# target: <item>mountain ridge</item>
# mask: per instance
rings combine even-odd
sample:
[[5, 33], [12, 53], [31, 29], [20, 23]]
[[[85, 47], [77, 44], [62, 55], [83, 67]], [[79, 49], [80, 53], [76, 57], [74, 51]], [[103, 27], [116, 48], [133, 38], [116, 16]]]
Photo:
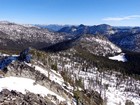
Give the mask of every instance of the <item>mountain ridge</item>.
[[[140, 32], [140, 27], [114, 27], [106, 24], [102, 24], [100, 25], [89, 26], [81, 25], [77, 26], [65, 27], [59, 30], [58, 32], [68, 33], [74, 35], [72, 36], [77, 36], [81, 35], [81, 36], [85, 34], [97, 35], [101, 35], [106, 37], [112, 42], [120, 47], [125, 50], [140, 52], [140, 46], [139, 42]], [[131, 46], [133, 47], [128, 47]], [[131, 37], [132, 36], [134, 37]]]
[[32, 47], [39, 49], [41, 49], [43, 47], [48, 46], [55, 43], [62, 41], [69, 38], [70, 37], [69, 35], [55, 32], [51, 32], [46, 29], [41, 29], [35, 26], [27, 26], [19, 24], [7, 22], [0, 22], [0, 42], [1, 46], [0, 48], [3, 49], [9, 49], [9, 48], [17, 50], [17, 49], [21, 49], [21, 48], [23, 49], [29, 47], [29, 46]]

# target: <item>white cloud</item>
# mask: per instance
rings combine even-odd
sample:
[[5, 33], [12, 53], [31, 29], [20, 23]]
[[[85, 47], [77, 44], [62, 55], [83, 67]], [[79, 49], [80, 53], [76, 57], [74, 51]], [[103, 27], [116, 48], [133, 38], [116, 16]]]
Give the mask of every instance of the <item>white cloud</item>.
[[130, 15], [132, 16], [119, 17], [108, 17], [103, 19], [103, 20], [108, 21], [120, 21], [133, 19], [140, 18], [140, 15]]

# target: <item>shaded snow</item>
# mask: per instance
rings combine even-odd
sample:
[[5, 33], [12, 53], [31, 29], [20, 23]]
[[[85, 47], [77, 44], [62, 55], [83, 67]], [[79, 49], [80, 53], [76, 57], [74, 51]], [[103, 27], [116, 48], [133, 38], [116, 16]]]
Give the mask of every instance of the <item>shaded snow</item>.
[[125, 54], [123, 53], [120, 54], [116, 56], [110, 57], [109, 58], [109, 59], [114, 60], [125, 62], [128, 60], [125, 58]]

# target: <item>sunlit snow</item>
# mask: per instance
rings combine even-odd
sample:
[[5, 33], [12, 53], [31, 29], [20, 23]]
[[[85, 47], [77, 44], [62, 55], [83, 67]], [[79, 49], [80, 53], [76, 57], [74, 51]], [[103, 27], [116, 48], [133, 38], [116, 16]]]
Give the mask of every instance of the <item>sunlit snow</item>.
[[128, 60], [125, 58], [125, 54], [123, 53], [120, 54], [116, 56], [110, 57], [109, 58], [109, 59], [114, 60], [125, 62]]
[[62, 97], [51, 91], [45, 87], [38, 84], [34, 85], [33, 85], [35, 81], [31, 79], [24, 78], [18, 77], [7, 77], [3, 78], [0, 78], [0, 91], [4, 90], [2, 89], [15, 90], [24, 94], [27, 92], [25, 91], [29, 91], [36, 94], [41, 94], [43, 96], [47, 96], [48, 94], [53, 95], [55, 95], [59, 101], [64, 101], [66, 100]]

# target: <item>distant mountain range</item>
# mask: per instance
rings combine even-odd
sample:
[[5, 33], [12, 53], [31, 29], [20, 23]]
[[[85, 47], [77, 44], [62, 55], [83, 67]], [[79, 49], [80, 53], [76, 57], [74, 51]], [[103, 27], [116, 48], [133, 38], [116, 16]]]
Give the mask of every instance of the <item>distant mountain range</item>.
[[103, 24], [91, 26], [87, 26], [82, 24], [78, 26], [70, 26], [64, 27], [57, 32], [64, 32], [74, 34], [78, 34], [76, 35], [83, 34], [101, 34], [105, 36], [109, 36], [116, 33], [125, 32], [137, 33], [140, 32], [140, 27], [118, 27], [111, 26], [107, 24]]
[[[0, 24], [0, 44], [1, 44], [0, 48], [3, 49], [16, 49], [25, 48], [29, 46], [39, 49], [43, 49], [55, 44], [60, 44], [60, 45], [68, 41], [78, 39], [87, 34], [91, 36], [97, 35], [106, 37], [107, 39], [121, 48], [125, 50], [140, 52], [140, 27], [116, 27], [105, 24], [96, 25], [92, 26], [87, 26], [82, 24], [78, 26], [62, 25], [23, 25], [9, 22], [3, 21], [1, 21]], [[67, 48], [69, 46], [68, 44]], [[63, 49], [62, 46], [61, 49]], [[66, 44], [65, 47], [66, 49]]]
[[82, 25], [77, 26], [73, 26], [65, 27], [59, 30], [58, 32], [67, 33], [71, 34], [75, 36], [83, 35], [86, 34], [99, 35], [107, 37], [109, 40], [123, 49], [133, 51], [140, 52], [140, 27], [115, 27], [105, 24], [91, 26], [87, 26], [80, 24]]
[[62, 25], [52, 24], [46, 25], [37, 24], [33, 25], [44, 29], [48, 29], [50, 31], [59, 31], [61, 28], [71, 26], [69, 25]]
[[98, 25], [94, 26], [86, 26], [82, 24], [78, 26], [65, 27], [59, 30], [58, 32], [64, 32], [73, 34], [77, 35], [82, 34], [80, 35], [85, 34], [110, 34], [115, 33], [115, 29], [109, 25], [105, 24]]

